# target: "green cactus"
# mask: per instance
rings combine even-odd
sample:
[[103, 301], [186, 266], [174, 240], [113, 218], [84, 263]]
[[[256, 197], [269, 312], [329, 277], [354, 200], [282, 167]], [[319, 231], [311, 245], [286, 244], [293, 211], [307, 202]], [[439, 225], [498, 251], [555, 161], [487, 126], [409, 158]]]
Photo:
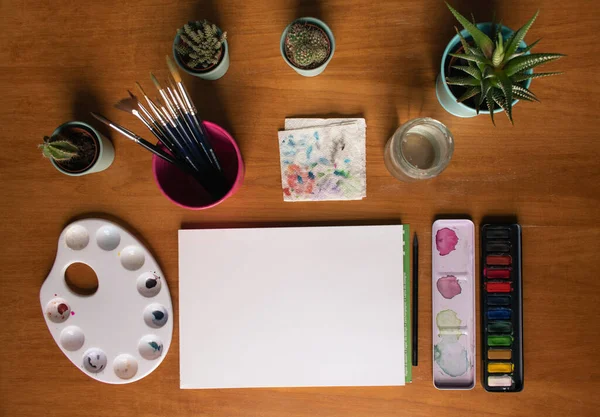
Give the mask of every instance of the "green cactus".
[[79, 148], [67, 140], [61, 137], [57, 140], [51, 141], [51, 137], [45, 136], [44, 139], [44, 143], [37, 146], [42, 150], [43, 156], [57, 161], [65, 162], [70, 160], [79, 156]]
[[330, 49], [330, 44], [326, 34], [319, 28], [313, 24], [299, 23], [294, 23], [287, 32], [285, 44], [286, 54], [289, 60], [296, 66], [304, 69], [317, 67], [323, 63], [329, 55]]
[[217, 64], [223, 53], [223, 46], [227, 36], [227, 32], [222, 32], [216, 25], [211, 23], [206, 20], [201, 21], [190, 22], [178, 30], [178, 34], [180, 38], [180, 42], [175, 48], [180, 57], [188, 67], [199, 70], [206, 69]]

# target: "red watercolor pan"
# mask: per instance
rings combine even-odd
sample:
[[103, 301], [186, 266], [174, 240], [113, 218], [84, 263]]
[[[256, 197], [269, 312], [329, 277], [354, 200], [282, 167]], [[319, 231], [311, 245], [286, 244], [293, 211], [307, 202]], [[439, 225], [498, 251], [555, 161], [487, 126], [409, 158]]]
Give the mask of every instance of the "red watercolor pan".
[[489, 279], [509, 279], [511, 270], [509, 269], [496, 269], [486, 268], [484, 271], [485, 276]]
[[486, 258], [486, 264], [489, 265], [506, 266], [511, 265], [512, 261], [511, 256], [507, 255], [488, 255]]
[[486, 283], [486, 288], [488, 293], [507, 293], [511, 291], [511, 286], [510, 282], [490, 282]]

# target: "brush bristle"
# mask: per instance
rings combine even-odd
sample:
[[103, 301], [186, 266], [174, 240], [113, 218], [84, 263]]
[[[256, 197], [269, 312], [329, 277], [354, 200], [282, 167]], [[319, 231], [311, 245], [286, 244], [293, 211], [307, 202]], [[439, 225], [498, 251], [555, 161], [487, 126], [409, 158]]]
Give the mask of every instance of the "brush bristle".
[[139, 101], [135, 95], [129, 90], [127, 90], [128, 93], [131, 98], [137, 101]]
[[137, 106], [138, 102], [137, 99], [133, 98], [124, 98], [114, 105], [118, 109], [129, 113], [133, 113], [134, 110], [137, 110]]
[[146, 95], [142, 87], [139, 82], [136, 82], [136, 87], [142, 96], [146, 97]]
[[176, 83], [181, 83], [182, 81], [180, 74], [175, 64], [171, 58], [171, 57], [167, 55], [166, 58], [167, 64], [172, 76]]
[[152, 81], [157, 89], [158, 91], [162, 90], [162, 87], [157, 79], [154, 75], [155, 74], [150, 73], [150, 74]]

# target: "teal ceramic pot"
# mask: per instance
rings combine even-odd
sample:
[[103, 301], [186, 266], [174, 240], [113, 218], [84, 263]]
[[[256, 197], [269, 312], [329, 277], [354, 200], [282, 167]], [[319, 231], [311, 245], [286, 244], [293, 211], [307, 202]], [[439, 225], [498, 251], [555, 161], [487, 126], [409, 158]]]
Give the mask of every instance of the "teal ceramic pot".
[[53, 160], [50, 160], [56, 169], [62, 173], [69, 176], [81, 176], [105, 170], [113, 163], [115, 153], [112, 142], [101, 134], [89, 124], [77, 121], [65, 122], [53, 132], [52, 136], [55, 136], [71, 128], [76, 128], [83, 129], [94, 137], [97, 147], [97, 156], [92, 164], [87, 168], [78, 172], [73, 172], [66, 170]]
[[[448, 44], [443, 54], [441, 62], [440, 71], [436, 81], [436, 91], [437, 99], [445, 110], [455, 116], [467, 118], [478, 116], [475, 109], [462, 103], [457, 103], [457, 97], [454, 95], [445, 81], [449, 54], [457, 49], [460, 43], [460, 39], [457, 33]], [[476, 24], [479, 29], [488, 34], [491, 32], [492, 24], [490, 22]], [[514, 32], [512, 30], [502, 25], [502, 34], [505, 40]], [[466, 30], [462, 30], [460, 34], [468, 40], [470, 36]], [[528, 89], [532, 80], [527, 80], [524, 85]], [[481, 110], [478, 114], [489, 114], [489, 110]], [[522, 49], [527, 46], [523, 40], [519, 45]], [[502, 108], [496, 108], [493, 113], [503, 112]], [[513, 106], [519, 101], [513, 100]]]
[[[316, 18], [310, 17], [304, 17], [295, 20], [286, 27], [282, 34], [280, 42], [280, 52], [285, 62], [299, 74], [308, 77], [313, 77], [318, 75], [324, 71], [334, 54], [336, 44], [335, 43], [335, 39], [333, 33], [327, 25], [322, 21]], [[319, 27], [325, 32], [330, 42], [330, 53], [327, 59], [319, 67], [312, 69], [304, 69], [296, 67], [287, 57], [285, 51], [285, 41], [288, 31], [292, 25], [299, 22], [302, 23], [309, 23]]]
[[180, 37], [178, 33], [174, 40], [172, 49], [174, 58], [179, 67], [188, 74], [207, 80], [216, 80], [224, 76], [228, 70], [230, 61], [229, 58], [229, 50], [227, 41], [224, 42], [224, 54], [220, 61], [214, 66], [204, 71], [197, 71], [190, 68], [182, 62], [175, 48], [180, 41]]

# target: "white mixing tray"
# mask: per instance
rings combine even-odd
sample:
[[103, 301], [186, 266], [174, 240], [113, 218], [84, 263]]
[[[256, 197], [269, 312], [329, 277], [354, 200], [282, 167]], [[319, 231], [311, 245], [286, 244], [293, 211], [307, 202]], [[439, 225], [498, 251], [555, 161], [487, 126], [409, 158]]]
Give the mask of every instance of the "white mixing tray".
[[[55, 262], [40, 291], [40, 298], [43, 315], [54, 340], [71, 362], [89, 376], [99, 381], [114, 384], [123, 384], [136, 381], [151, 373], [162, 361], [171, 344], [173, 325], [173, 309], [167, 283], [156, 261], [147, 249], [135, 237], [119, 226], [103, 219], [86, 219], [69, 224], [60, 234]], [[65, 272], [72, 263], [85, 263], [94, 270], [98, 279], [98, 289], [93, 295], [85, 296], [77, 294], [70, 290], [65, 281]]]

